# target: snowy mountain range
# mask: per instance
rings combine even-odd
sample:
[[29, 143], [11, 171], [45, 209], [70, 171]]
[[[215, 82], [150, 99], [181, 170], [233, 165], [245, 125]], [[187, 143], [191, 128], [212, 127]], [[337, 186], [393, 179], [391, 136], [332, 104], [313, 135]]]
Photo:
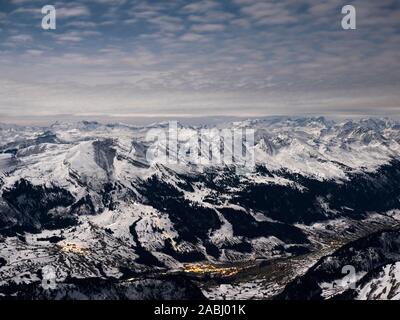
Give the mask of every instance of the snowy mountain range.
[[[162, 139], [155, 144], [146, 138], [149, 130], [165, 130], [169, 123], [138, 126], [123, 124], [103, 124], [95, 122], [57, 123], [47, 127], [0, 125], [0, 295], [5, 298], [55, 299], [60, 298], [77, 299], [105, 297], [111, 299], [129, 298], [133, 299], [238, 298], [329, 299], [334, 298], [359, 299], [400, 298], [399, 272], [400, 250], [398, 245], [400, 214], [400, 123], [387, 119], [368, 119], [337, 122], [321, 118], [270, 117], [261, 119], [194, 127], [178, 124], [178, 150], [186, 148], [189, 136], [195, 132], [204, 132], [193, 152], [202, 157], [205, 151], [199, 148], [205, 140], [213, 140], [215, 131], [253, 129], [255, 144], [246, 146], [254, 156], [254, 165], [248, 170], [243, 170], [233, 161], [230, 165], [184, 161], [168, 163], [148, 159], [148, 150], [172, 152], [168, 142]], [[342, 276], [342, 266], [352, 265], [356, 272], [355, 288], [328, 286]]]

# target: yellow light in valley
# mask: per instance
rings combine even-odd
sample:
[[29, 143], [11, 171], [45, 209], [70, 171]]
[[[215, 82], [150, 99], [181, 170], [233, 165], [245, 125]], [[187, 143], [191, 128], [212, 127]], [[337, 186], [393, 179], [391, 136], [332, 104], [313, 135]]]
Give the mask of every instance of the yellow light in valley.
[[61, 245], [61, 250], [65, 252], [68, 252], [80, 254], [84, 254], [87, 249], [80, 245], [75, 243], [68, 242]]

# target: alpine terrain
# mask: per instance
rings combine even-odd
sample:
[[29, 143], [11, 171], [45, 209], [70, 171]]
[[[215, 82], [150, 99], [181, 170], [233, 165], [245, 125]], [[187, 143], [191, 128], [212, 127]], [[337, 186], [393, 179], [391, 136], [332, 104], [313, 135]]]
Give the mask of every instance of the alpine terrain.
[[[158, 123], [146, 126], [90, 122], [56, 123], [47, 127], [0, 124], [0, 299], [400, 299], [400, 123], [389, 119], [371, 119], [335, 121], [322, 118], [268, 117], [259, 119], [199, 126], [177, 125], [177, 149], [171, 149], [168, 136], [149, 139], [148, 133], [168, 131], [169, 123]], [[240, 132], [254, 129], [254, 144], [242, 143], [243, 150], [250, 152], [255, 162], [248, 166], [234, 157], [227, 164], [208, 160], [210, 141], [214, 141], [219, 132]], [[175, 155], [172, 161], [162, 161], [162, 154]], [[204, 161], [192, 162], [189, 153]], [[198, 133], [196, 143], [192, 145], [194, 133]], [[225, 145], [217, 151], [225, 152]]]

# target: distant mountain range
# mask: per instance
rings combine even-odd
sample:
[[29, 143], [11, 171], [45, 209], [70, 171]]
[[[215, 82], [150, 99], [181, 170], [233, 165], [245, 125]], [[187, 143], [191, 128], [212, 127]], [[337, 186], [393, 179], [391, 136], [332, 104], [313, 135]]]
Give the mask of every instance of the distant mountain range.
[[[147, 126], [135, 126], [124, 124], [104, 124], [86, 121], [75, 123], [56, 123], [48, 127], [0, 125], [0, 295], [4, 298], [56, 299], [61, 298], [76, 299], [105, 297], [111, 299], [259, 298], [294, 299], [400, 299], [400, 232], [400, 123], [387, 119], [367, 119], [336, 122], [322, 118], [271, 117], [262, 119], [195, 127], [178, 124], [178, 149], [187, 148], [188, 138], [193, 132], [203, 132], [194, 151], [202, 158], [204, 151], [199, 148], [205, 140], [212, 140], [218, 130], [254, 129], [254, 144], [245, 146], [254, 156], [254, 164], [245, 170], [234, 161], [230, 164], [192, 163], [180, 155], [172, 165], [147, 158], [150, 147], [159, 154], [172, 152], [167, 142], [161, 139], [155, 145], [145, 137], [151, 129], [167, 130], [169, 123], [158, 123]], [[336, 287], [332, 283], [343, 277], [342, 267], [352, 265], [357, 273], [352, 286]], [[50, 270], [55, 287], [48, 288], [46, 270]]]

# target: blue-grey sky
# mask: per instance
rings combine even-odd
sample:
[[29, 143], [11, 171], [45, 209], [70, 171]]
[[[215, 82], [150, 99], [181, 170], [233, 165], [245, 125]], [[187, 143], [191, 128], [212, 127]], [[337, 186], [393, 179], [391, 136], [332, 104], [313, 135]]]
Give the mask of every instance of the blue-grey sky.
[[[382, 115], [395, 116], [400, 114], [400, 0], [328, 0], [324, 1], [310, 0], [196, 0], [84, 0], [51, 2], [47, 0], [0, 0], [0, 119], [24, 117], [55, 117], [63, 115], [73, 115], [85, 117], [106, 116], [128, 117], [133, 116], [174, 116], [179, 117], [224, 115], [235, 116], [252, 116], [277, 114], [368, 115]], [[53, 4], [57, 10], [57, 29], [52, 31], [41, 30], [41, 7], [47, 4]], [[357, 9], [357, 30], [343, 30], [341, 26], [341, 8], [348, 3]]]

